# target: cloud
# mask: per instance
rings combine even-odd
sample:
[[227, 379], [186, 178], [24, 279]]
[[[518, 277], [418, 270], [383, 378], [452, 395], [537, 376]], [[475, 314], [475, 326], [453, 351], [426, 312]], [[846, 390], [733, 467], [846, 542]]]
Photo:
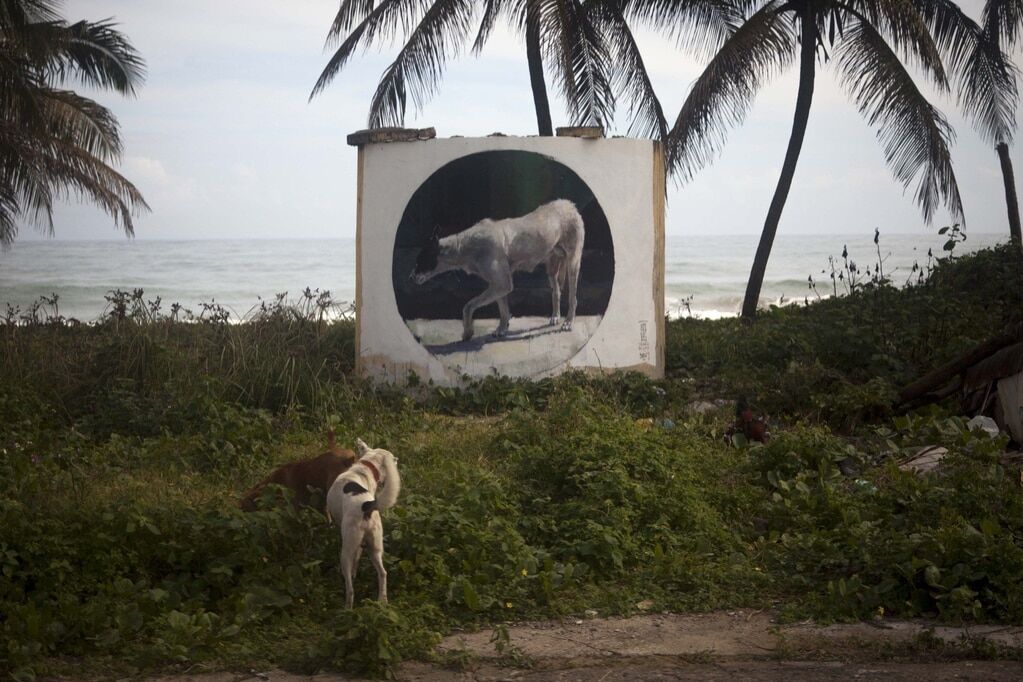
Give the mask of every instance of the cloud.
[[160, 160], [139, 156], [131, 156], [125, 158], [121, 166], [121, 172], [139, 188], [155, 213], [169, 203], [184, 203], [196, 201], [202, 197], [198, 182], [194, 178], [176, 176], [168, 172]]
[[232, 169], [238, 180], [244, 183], [254, 183], [258, 181], [259, 177], [257, 171], [249, 165], [242, 163], [234, 165]]
[[145, 157], [134, 156], [125, 158], [122, 164], [123, 173], [136, 179], [137, 183], [151, 186], [156, 185], [167, 185], [170, 181], [170, 177], [162, 163], [158, 160]]

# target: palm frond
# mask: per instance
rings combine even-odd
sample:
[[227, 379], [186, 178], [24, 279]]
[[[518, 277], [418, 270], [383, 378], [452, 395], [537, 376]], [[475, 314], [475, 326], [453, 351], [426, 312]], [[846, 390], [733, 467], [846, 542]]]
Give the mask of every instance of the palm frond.
[[928, 28], [941, 54], [946, 69], [952, 74], [961, 73], [974, 41], [979, 33], [979, 26], [963, 12], [953, 0], [910, 0]]
[[2, 174], [0, 174], [0, 249], [9, 249], [18, 233], [18, 217], [20, 213], [20, 206], [15, 193], [3, 180]]
[[687, 181], [698, 170], [709, 163], [724, 144], [728, 129], [742, 122], [759, 88], [792, 61], [798, 41], [792, 24], [777, 11], [783, 6], [781, 0], [771, 0], [730, 35], [693, 85], [668, 136], [666, 160], [670, 171]]
[[48, 138], [37, 130], [29, 132], [17, 124], [5, 120], [0, 123], [0, 183], [8, 194], [13, 197], [14, 217], [31, 220], [51, 235], [53, 231], [52, 212], [53, 196], [52, 179], [47, 178], [39, 158], [47, 153], [51, 146]]
[[130, 96], [145, 79], [145, 61], [111, 20], [98, 22], [81, 21], [69, 26], [63, 21], [40, 22], [6, 27], [3, 32], [5, 53], [21, 55], [33, 71], [43, 74], [49, 80], [65, 83], [75, 82], [100, 89], [109, 89]]
[[678, 41], [680, 46], [699, 55], [710, 55], [718, 50], [760, 3], [756, 0], [630, 0], [625, 6], [625, 13], [628, 18], [638, 20]]
[[[52, 232], [52, 207], [55, 200], [73, 195], [89, 199], [110, 215], [130, 237], [134, 232], [133, 216], [149, 208], [141, 194], [133, 184], [111, 167], [74, 144], [56, 137], [24, 136], [8, 125], [1, 125], [0, 130], [0, 148], [5, 151], [4, 157], [0, 157], [0, 180], [7, 191], [15, 196], [21, 215], [33, 219]], [[18, 163], [9, 163], [11, 152]]]
[[0, 27], [7, 28], [16, 25], [22, 25], [31, 23], [55, 21], [59, 18], [58, 8], [61, 3], [56, 0], [0, 0]]
[[118, 122], [110, 110], [90, 99], [68, 90], [45, 89], [41, 91], [44, 101], [46, 129], [51, 136], [73, 142], [88, 153], [107, 161], [116, 160], [123, 151]]
[[122, 146], [117, 120], [109, 110], [90, 99], [58, 86], [70, 81], [131, 95], [144, 76], [144, 63], [137, 52], [111, 21], [81, 22], [69, 26], [55, 13], [58, 3], [52, 0], [0, 0], [0, 245], [8, 246], [17, 234], [19, 220], [33, 221], [52, 234], [53, 202], [72, 195], [84, 198], [104, 209], [129, 236], [134, 232], [133, 216], [149, 208], [138, 189], [108, 164], [120, 158]]
[[928, 222], [932, 219], [940, 203], [944, 203], [956, 220], [963, 221], [963, 208], [951, 161], [948, 145], [954, 135], [953, 130], [939, 111], [927, 101], [896, 54], [875, 29], [865, 22], [857, 21], [847, 29], [839, 46], [837, 64], [843, 84], [870, 125], [875, 126], [887, 161], [896, 179], [908, 188], [916, 181], [915, 198]]
[[435, 92], [447, 60], [456, 54], [468, 36], [474, 12], [474, 0], [435, 0], [410, 35], [394, 61], [385, 71], [371, 101], [369, 123], [370, 128], [391, 125], [398, 126], [403, 125], [407, 93], [411, 92], [413, 104], [420, 109]]
[[974, 122], [981, 135], [990, 143], [1011, 142], [1016, 128], [1016, 112], [1019, 101], [1018, 85], [1019, 71], [994, 39], [984, 33], [974, 42], [958, 78], [958, 98], [965, 112]]
[[57, 75], [61, 80], [73, 79], [89, 86], [105, 89], [111, 89], [130, 96], [145, 79], [145, 65], [143, 59], [111, 20], [97, 22], [80, 21], [68, 27], [68, 45], [57, 61], [56, 66]]
[[336, 50], [321, 73], [310, 95], [310, 101], [329, 85], [358, 48], [370, 45], [378, 35], [388, 36], [397, 31], [399, 27], [408, 23], [410, 15], [414, 14], [423, 0], [381, 0], [366, 17], [355, 26]]
[[501, 0], [484, 0], [484, 8], [477, 35], [472, 48], [472, 52], [478, 55], [489, 37], [505, 5]]
[[59, 138], [79, 146], [87, 152], [107, 161], [115, 161], [123, 151], [118, 122], [110, 110], [90, 99], [68, 90], [53, 88], [30, 71], [26, 74], [13, 74], [6, 71], [0, 79], [0, 116], [6, 124], [20, 129], [23, 137], [41, 136]]
[[612, 82], [619, 99], [628, 102], [630, 122], [628, 134], [654, 138], [666, 145], [668, 128], [661, 104], [657, 97], [634, 36], [621, 10], [622, 2], [613, 3], [602, 0], [596, 0], [586, 7], [600, 21], [602, 33], [607, 41], [614, 67]]
[[556, 67], [555, 80], [565, 99], [572, 125], [607, 125], [613, 117], [615, 103], [610, 74], [611, 68], [610, 56], [598, 26], [579, 0], [538, 0], [541, 43], [546, 53], [546, 60]]
[[[1019, 72], [999, 46], [997, 28], [987, 25], [983, 28], [962, 12], [956, 3], [949, 0], [911, 0], [929, 27], [951, 73], [958, 101], [984, 138], [991, 142], [1011, 141], [1015, 128], [1015, 113], [1018, 102], [1017, 78]], [[990, 0], [985, 10], [992, 10]]]
[[986, 31], [1003, 42], [1007, 48], [1015, 47], [1020, 31], [1023, 26], [1023, 0], [986, 0], [984, 7], [983, 25]]
[[337, 44], [343, 34], [349, 31], [352, 27], [366, 19], [373, 11], [375, 7], [375, 0], [343, 0], [329, 30], [324, 46], [328, 48]]
[[908, 63], [921, 69], [940, 90], [948, 90], [948, 80], [942, 58], [942, 53], [931, 32], [931, 26], [919, 9], [919, 0], [848, 0], [839, 3], [839, 7], [845, 10], [861, 21], [869, 24], [885, 39], [887, 43], [901, 58], [904, 63]]

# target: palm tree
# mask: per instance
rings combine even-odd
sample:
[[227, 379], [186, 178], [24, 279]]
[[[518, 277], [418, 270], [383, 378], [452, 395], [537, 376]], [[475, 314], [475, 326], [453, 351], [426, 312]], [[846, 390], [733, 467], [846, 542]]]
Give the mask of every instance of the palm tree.
[[[355, 50], [402, 35], [403, 45], [394, 61], [385, 71], [370, 104], [369, 127], [403, 126], [408, 94], [419, 109], [437, 90], [446, 62], [458, 54], [476, 27], [471, 51], [479, 54], [497, 23], [504, 18], [525, 35], [527, 59], [539, 133], [551, 136], [553, 130], [544, 72], [545, 62], [552, 66], [573, 123], [606, 125], [613, 116], [616, 91], [635, 96], [633, 110], [634, 127], [642, 131], [667, 130], [637, 47], [615, 2], [585, 4], [579, 0], [483, 0], [481, 16], [476, 24], [477, 4], [472, 0], [434, 0], [426, 4], [409, 0], [343, 0], [328, 34], [327, 46], [337, 46], [313, 89], [311, 98], [321, 92], [348, 62]], [[615, 71], [611, 65], [618, 63], [641, 67]]]
[[975, 120], [975, 124], [987, 141], [994, 144], [1001, 165], [1011, 239], [1023, 251], [1023, 233], [1020, 222], [1020, 214], [1009, 147], [1015, 130], [1015, 115], [1018, 102], [1017, 71], [1003, 51], [1002, 44], [1008, 49], [1017, 46], [1019, 33], [1023, 28], [1023, 5], [1017, 0], [987, 0], [984, 7], [981, 36], [973, 50], [986, 58], [968, 60], [962, 65], [963, 81], [960, 97]]
[[129, 236], [133, 234], [132, 215], [148, 207], [138, 190], [109, 164], [118, 161], [122, 148], [117, 121], [109, 110], [65, 87], [71, 82], [131, 95], [143, 77], [143, 62], [132, 46], [110, 21], [66, 23], [58, 14], [59, 0], [0, 0], [0, 245], [8, 248], [17, 235], [19, 221], [28, 220], [53, 233], [52, 211], [54, 199], [74, 195], [91, 200], [111, 215]]
[[915, 198], [928, 222], [943, 202], [955, 218], [962, 220], [962, 207], [948, 148], [953, 131], [939, 111], [927, 101], [902, 62], [909, 61], [942, 91], [949, 87], [938, 43], [945, 34], [936, 35], [937, 20], [928, 15], [929, 0], [631, 0], [629, 14], [665, 29], [691, 44], [714, 53], [693, 86], [669, 134], [668, 160], [673, 171], [684, 180], [710, 161], [723, 145], [728, 128], [741, 122], [759, 88], [793, 62], [798, 60], [799, 76], [794, 119], [781, 174], [768, 212], [741, 309], [744, 320], [754, 319], [770, 252], [793, 178], [808, 122], [818, 66], [834, 65], [842, 84], [869, 124], [876, 127], [885, 156], [896, 178], [907, 187], [915, 183]]

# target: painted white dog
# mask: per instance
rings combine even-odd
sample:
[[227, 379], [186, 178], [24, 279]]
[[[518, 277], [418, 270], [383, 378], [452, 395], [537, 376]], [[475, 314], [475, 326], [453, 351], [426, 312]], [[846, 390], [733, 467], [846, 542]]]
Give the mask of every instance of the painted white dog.
[[398, 459], [390, 451], [369, 448], [363, 441], [356, 439], [356, 450], [360, 459], [335, 480], [327, 493], [326, 506], [328, 518], [339, 526], [342, 539], [340, 562], [346, 589], [346, 608], [352, 608], [354, 600], [353, 578], [364, 542], [368, 546], [378, 579], [378, 601], [387, 603], [386, 571], [383, 564], [383, 529], [379, 512], [394, 506], [400, 491], [400, 479], [397, 467]]
[[500, 337], [507, 333], [511, 316], [506, 296], [513, 290], [513, 273], [519, 271], [530, 272], [542, 263], [546, 266], [552, 301], [551, 325], [557, 325], [560, 319], [562, 286], [567, 289], [568, 311], [562, 330], [571, 330], [576, 313], [578, 284], [585, 234], [583, 221], [576, 207], [571, 201], [560, 199], [542, 205], [524, 216], [500, 220], [484, 219], [464, 231], [441, 239], [437, 229], [419, 255], [411, 277], [420, 285], [438, 274], [453, 270], [461, 270], [481, 277], [489, 285], [484, 292], [470, 300], [463, 308], [463, 341], [473, 336], [473, 315], [478, 308], [496, 301], [499, 309], [500, 321], [494, 335]]

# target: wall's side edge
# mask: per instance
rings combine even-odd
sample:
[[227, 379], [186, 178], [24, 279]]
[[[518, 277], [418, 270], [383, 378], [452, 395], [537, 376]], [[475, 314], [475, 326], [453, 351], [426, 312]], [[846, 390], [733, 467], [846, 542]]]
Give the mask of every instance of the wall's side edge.
[[355, 313], [356, 317], [355, 338], [355, 376], [364, 376], [364, 370], [362, 356], [362, 310], [363, 302], [362, 279], [363, 274], [362, 263], [363, 202], [364, 178], [364, 162], [365, 150], [364, 146], [359, 146], [357, 157], [357, 187], [356, 210], [356, 280]]
[[663, 145], [655, 140], [653, 144], [653, 194], [652, 199], [655, 236], [653, 286], [656, 317], [656, 377], [663, 378], [666, 369], [665, 348], [666, 343], [665, 294], [665, 213], [666, 181]]

